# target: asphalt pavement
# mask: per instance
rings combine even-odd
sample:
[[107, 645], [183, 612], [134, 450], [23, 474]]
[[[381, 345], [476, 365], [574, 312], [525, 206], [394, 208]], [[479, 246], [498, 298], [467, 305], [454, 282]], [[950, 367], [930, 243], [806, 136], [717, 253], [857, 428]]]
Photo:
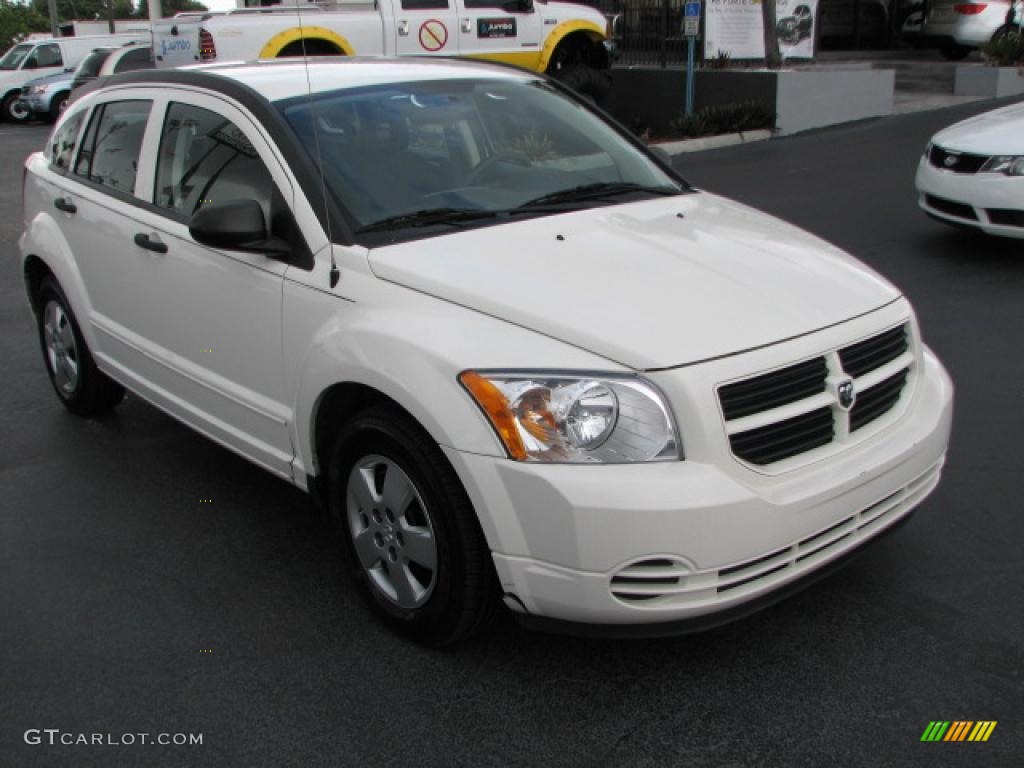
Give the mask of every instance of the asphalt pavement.
[[[958, 389], [953, 441], [943, 482], [907, 524], [836, 575], [753, 617], [703, 634], [653, 641], [594, 641], [527, 632], [506, 617], [493, 634], [458, 650], [435, 652], [410, 644], [377, 623], [348, 589], [326, 531], [305, 495], [206, 440], [131, 395], [112, 417], [86, 422], [66, 414], [49, 387], [23, 291], [16, 246], [21, 227], [20, 162], [46, 140], [46, 127], [0, 125], [0, 362], [0, 766], [541, 766], [833, 767], [1021, 766], [1024, 761], [1024, 503], [1020, 500], [1024, 470], [1024, 241], [997, 241], [954, 230], [926, 219], [914, 204], [913, 170], [929, 136], [942, 126], [993, 106], [985, 103], [899, 116], [683, 157], [677, 163], [692, 182], [779, 215], [844, 247], [893, 280], [915, 302], [925, 338], [949, 368]], [[933, 720], [991, 720], [999, 722], [986, 743], [921, 743], [921, 734]], [[45, 728], [126, 742], [124, 734], [202, 734], [202, 745], [48, 744]], [[31, 729], [40, 731], [40, 744], [25, 743]]]

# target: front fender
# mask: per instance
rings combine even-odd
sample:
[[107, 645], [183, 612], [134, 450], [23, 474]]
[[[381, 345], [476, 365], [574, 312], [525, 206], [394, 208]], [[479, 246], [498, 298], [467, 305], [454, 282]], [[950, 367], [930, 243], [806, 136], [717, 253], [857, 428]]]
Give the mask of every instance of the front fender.
[[546, 72], [556, 49], [563, 39], [572, 33], [582, 31], [597, 45], [606, 39], [606, 30], [594, 22], [581, 20], [570, 20], [555, 26], [545, 40], [541, 55], [538, 71]]

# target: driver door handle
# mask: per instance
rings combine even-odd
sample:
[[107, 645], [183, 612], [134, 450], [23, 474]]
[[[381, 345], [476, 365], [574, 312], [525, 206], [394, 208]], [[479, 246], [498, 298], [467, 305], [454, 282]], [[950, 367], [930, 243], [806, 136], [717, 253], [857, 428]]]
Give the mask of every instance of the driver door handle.
[[151, 239], [150, 236], [144, 233], [137, 233], [134, 237], [135, 244], [140, 247], [160, 254], [166, 254], [168, 250], [167, 245], [158, 239]]
[[54, 207], [69, 214], [73, 214], [77, 212], [77, 206], [73, 204], [70, 199], [64, 198], [56, 198], [54, 201]]

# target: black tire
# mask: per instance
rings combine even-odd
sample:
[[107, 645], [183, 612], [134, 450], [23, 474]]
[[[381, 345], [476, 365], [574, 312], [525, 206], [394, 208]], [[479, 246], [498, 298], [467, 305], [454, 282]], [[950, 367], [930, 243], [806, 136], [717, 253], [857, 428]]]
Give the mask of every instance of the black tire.
[[20, 101], [20, 92], [16, 91], [7, 95], [0, 106], [0, 111], [4, 120], [15, 123], [24, 123], [30, 120], [32, 116], [31, 110], [24, 103]]
[[600, 70], [581, 64], [573, 64], [556, 71], [553, 75], [561, 82], [598, 106], [605, 106], [609, 100], [612, 86], [610, 73], [606, 70]]
[[939, 50], [943, 58], [950, 61], [959, 61], [967, 57], [973, 49], [967, 46], [963, 46], [952, 43], [944, 43]]
[[[42, 281], [37, 297], [37, 326], [45, 366], [52, 385], [62, 403], [73, 413], [86, 417], [97, 415], [110, 410], [123, 399], [125, 392], [123, 387], [98, 370], [85, 342], [66, 296], [55, 279], [48, 277]], [[74, 377], [58, 372], [64, 358], [73, 363], [76, 373]], [[63, 355], [57, 354], [52, 346], [54, 333], [61, 335], [66, 341], [60, 345], [64, 350]]]
[[[329, 516], [338, 535], [345, 564], [363, 599], [378, 616], [398, 631], [428, 646], [446, 646], [472, 637], [491, 625], [500, 598], [490, 553], [469, 498], [454, 471], [435, 442], [415, 421], [394, 407], [375, 406], [358, 413], [335, 438], [327, 471]], [[403, 555], [401, 534], [414, 516], [419, 530], [429, 529], [435, 544], [436, 566], [428, 577], [418, 569], [420, 582], [429, 582], [419, 604], [409, 607], [400, 605], [400, 596], [388, 594], [381, 585], [381, 573], [387, 586], [395, 562], [418, 565]], [[383, 490], [396, 465], [417, 493], [405, 508], [392, 512], [385, 507]], [[372, 504], [349, 507], [350, 478], [360, 478], [357, 468], [375, 465], [373, 470], [363, 469], [362, 478], [372, 477], [381, 499], [371, 499]], [[372, 571], [361, 562], [357, 549], [355, 527], [361, 527], [379, 549], [379, 567]], [[386, 542], [376, 536], [387, 527], [387, 519], [394, 523], [394, 535], [385, 534]], [[382, 478], [375, 474], [382, 461], [387, 463]]]
[[57, 121], [65, 109], [70, 94], [67, 91], [54, 97], [51, 101], [48, 117], [49, 122], [53, 123]]

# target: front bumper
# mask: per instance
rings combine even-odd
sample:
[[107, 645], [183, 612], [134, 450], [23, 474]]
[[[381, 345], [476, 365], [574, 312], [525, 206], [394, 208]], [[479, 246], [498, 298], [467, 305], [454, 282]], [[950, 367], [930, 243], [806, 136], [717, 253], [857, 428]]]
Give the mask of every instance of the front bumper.
[[[919, 162], [915, 183], [918, 194], [918, 205], [929, 215], [953, 224], [975, 228], [991, 235], [1021, 239], [1024, 235], [1024, 177], [1011, 177], [994, 173], [961, 174], [939, 169], [923, 158]], [[1016, 219], [1015, 223], [1003, 223]]]
[[933, 354], [923, 349], [915, 386], [898, 418], [864, 442], [775, 477], [750, 470], [728, 454], [710, 450], [697, 439], [687, 441], [686, 414], [679, 414], [687, 460], [661, 464], [586, 466], [528, 464], [447, 450], [481, 517], [507, 604], [530, 615], [579, 624], [656, 625], [740, 610], [746, 604], [761, 600], [829, 564], [904, 518], [938, 484], [952, 419], [952, 384]]

